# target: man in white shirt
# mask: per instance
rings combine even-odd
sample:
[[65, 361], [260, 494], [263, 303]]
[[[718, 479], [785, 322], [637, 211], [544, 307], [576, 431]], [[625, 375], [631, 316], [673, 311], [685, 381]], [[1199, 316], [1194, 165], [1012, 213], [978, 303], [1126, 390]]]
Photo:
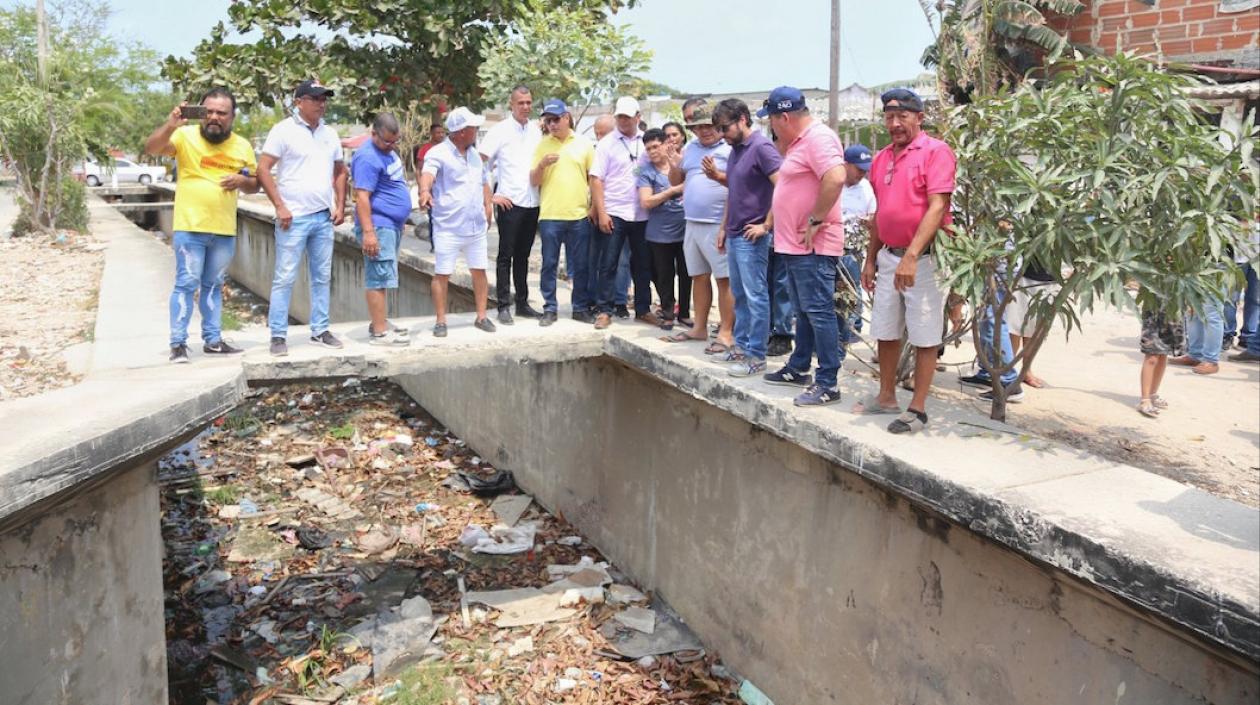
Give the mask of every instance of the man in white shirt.
[[315, 81], [303, 81], [294, 92], [296, 110], [293, 116], [276, 124], [269, 132], [258, 160], [258, 182], [274, 206], [276, 214], [275, 242], [276, 246], [275, 267], [269, 305], [270, 351], [273, 356], [287, 356], [287, 333], [290, 298], [303, 252], [306, 252], [310, 283], [310, 340], [314, 344], [330, 348], [342, 348], [342, 343], [328, 330], [332, 252], [334, 241], [333, 228], [345, 220], [345, 201], [348, 175], [337, 132], [323, 121], [327, 100], [334, 92]]
[[496, 295], [499, 323], [513, 325], [511, 284], [515, 283], [515, 306], [517, 315], [528, 318], [538, 318], [541, 314], [528, 304], [528, 276], [529, 258], [536, 235], [539, 216], [539, 188], [530, 184], [529, 174], [534, 153], [543, 135], [537, 124], [530, 120], [532, 94], [526, 85], [517, 85], [509, 96], [510, 116], [489, 130], [478, 149], [487, 171], [494, 176], [496, 184], [492, 198], [498, 230], [498, 251], [496, 259]]
[[488, 261], [486, 232], [492, 212], [490, 187], [486, 179], [481, 157], [473, 146], [478, 128], [485, 120], [482, 116], [473, 114], [466, 106], [451, 111], [446, 120], [448, 139], [427, 152], [422, 168], [419, 186], [419, 207], [430, 211], [435, 251], [435, 273], [431, 286], [436, 316], [434, 337], [445, 337], [447, 333], [446, 313], [448, 284], [458, 256], [462, 254], [472, 275], [476, 313], [475, 327], [486, 332], [495, 332], [495, 325], [487, 318], [488, 282], [486, 271]]
[[867, 177], [873, 157], [871, 150], [864, 145], [854, 144], [845, 149], [845, 182], [841, 195], [841, 209], [845, 231], [844, 252], [840, 259], [840, 269], [837, 289], [843, 288], [842, 294], [846, 299], [852, 297], [856, 301], [847, 317], [840, 321], [841, 360], [844, 360], [844, 346], [857, 341], [862, 327], [863, 295], [860, 282], [863, 254], [869, 238], [868, 231], [869, 223], [876, 213], [877, 205], [873, 189]]

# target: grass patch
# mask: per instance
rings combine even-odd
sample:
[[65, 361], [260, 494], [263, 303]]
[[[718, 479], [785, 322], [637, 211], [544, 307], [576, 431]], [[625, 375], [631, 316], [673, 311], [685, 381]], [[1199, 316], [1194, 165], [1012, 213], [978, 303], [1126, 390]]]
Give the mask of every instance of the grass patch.
[[451, 682], [454, 675], [453, 670], [449, 665], [437, 663], [431, 664], [418, 664], [404, 671], [400, 676], [398, 689], [394, 697], [389, 702], [399, 705], [445, 705], [455, 701], [457, 694]]
[[233, 310], [223, 310], [221, 313], [221, 329], [227, 331], [239, 331], [243, 329], [244, 325], [242, 321]]
[[213, 489], [205, 493], [205, 498], [214, 503], [223, 506], [232, 505], [237, 502], [241, 491], [236, 486], [224, 485]]
[[333, 438], [339, 440], [350, 440], [355, 435], [355, 427], [351, 423], [347, 423], [341, 426], [335, 426], [329, 429], [329, 435]]

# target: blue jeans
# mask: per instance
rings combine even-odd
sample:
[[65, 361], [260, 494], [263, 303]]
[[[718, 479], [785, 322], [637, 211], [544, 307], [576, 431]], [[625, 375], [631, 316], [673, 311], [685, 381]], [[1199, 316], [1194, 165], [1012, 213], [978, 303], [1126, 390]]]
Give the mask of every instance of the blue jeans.
[[1191, 313], [1186, 319], [1187, 353], [1191, 358], [1203, 362], [1218, 363], [1222, 347], [1223, 327], [1223, 302], [1216, 301], [1205, 304], [1202, 309]]
[[[978, 321], [981, 343], [985, 349], [988, 357], [993, 361], [992, 342], [994, 331], [994, 310], [992, 306], [986, 308], [985, 315]], [[1014, 353], [1004, 315], [1000, 327], [1000, 341], [1001, 365], [1010, 364], [1014, 358]], [[1019, 376], [1018, 370], [1013, 368], [1001, 376], [1001, 381], [1004, 386], [1009, 386], [1015, 383]], [[976, 376], [986, 380], [991, 378], [989, 372], [982, 368], [977, 371]], [[1002, 295], [999, 293], [999, 303]]]
[[1242, 296], [1243, 302], [1242, 324], [1239, 330], [1239, 339], [1247, 348], [1255, 354], [1260, 354], [1260, 278], [1255, 267], [1251, 263], [1243, 264], [1243, 269], [1246, 279], [1246, 286]]
[[768, 280], [770, 246], [770, 237], [764, 236], [753, 242], [740, 235], [727, 234], [726, 240], [731, 288], [735, 306], [734, 339], [737, 348], [750, 358], [760, 360], [766, 359], [768, 338], [770, 331], [770, 296]]
[[174, 287], [169, 301], [170, 317], [170, 343], [172, 347], [186, 344], [188, 326], [192, 313], [194, 293], [198, 292], [197, 301], [202, 323], [201, 336], [204, 343], [215, 343], [221, 339], [222, 284], [236, 248], [235, 236], [175, 231], [172, 244], [175, 252], [176, 275]]
[[589, 221], [583, 218], [571, 221], [553, 220], [540, 220], [538, 226], [542, 244], [542, 264], [540, 276], [540, 290], [544, 299], [544, 311], [554, 313], [558, 311], [556, 279], [561, 247], [564, 247], [566, 260], [570, 267], [572, 291], [571, 302], [573, 312], [585, 312], [593, 306], [593, 299], [589, 290]]
[[[783, 255], [770, 252], [768, 268], [769, 272], [768, 277], [771, 292], [770, 319], [770, 331], [772, 335], [783, 335], [792, 336], [793, 330], [794, 310], [788, 287], [788, 277], [786, 267], [782, 261]], [[773, 233], [768, 233], [767, 237], [773, 238]]]
[[794, 349], [786, 366], [793, 371], [803, 374], [810, 370], [812, 359], [817, 352], [818, 367], [816, 383], [827, 389], [835, 389], [840, 365], [838, 327], [834, 304], [835, 279], [838, 257], [808, 254], [804, 255], [778, 255], [788, 273], [788, 291], [797, 316]]
[[275, 230], [275, 267], [269, 305], [268, 320], [271, 337], [287, 337], [289, 309], [292, 289], [297, 277], [302, 255], [306, 254], [310, 286], [310, 330], [312, 337], [320, 335], [329, 328], [329, 316], [331, 267], [334, 241], [333, 226], [329, 211], [323, 211], [293, 218], [289, 229], [283, 229], [277, 224]]
[[592, 229], [592, 262], [598, 262], [596, 297], [597, 312], [612, 314], [619, 293], [624, 306], [627, 285], [621, 281], [620, 266], [624, 254], [628, 249], [635, 286], [635, 297], [634, 304], [636, 316], [648, 314], [651, 309], [651, 254], [646, 241], [646, 221], [629, 221], [613, 216], [613, 231], [609, 235]]
[[[627, 297], [632, 275], [633, 243], [623, 248], [620, 255], [616, 278], [616, 289], [614, 293], [614, 305], [627, 306]], [[645, 308], [640, 312], [639, 307], [639, 297], [638, 292], [640, 288], [637, 277], [635, 286], [636, 296], [636, 314], [650, 312], [651, 298], [649, 289], [651, 280], [650, 251], [644, 238], [641, 257], [647, 258], [644, 265], [645, 277], [643, 289], [647, 292]]]
[[860, 253], [843, 255], [840, 259], [842, 271], [858, 293], [856, 309], [849, 316], [848, 323], [851, 330], [860, 332], [862, 328], [862, 316], [864, 305], [862, 295], [861, 278], [862, 258]]

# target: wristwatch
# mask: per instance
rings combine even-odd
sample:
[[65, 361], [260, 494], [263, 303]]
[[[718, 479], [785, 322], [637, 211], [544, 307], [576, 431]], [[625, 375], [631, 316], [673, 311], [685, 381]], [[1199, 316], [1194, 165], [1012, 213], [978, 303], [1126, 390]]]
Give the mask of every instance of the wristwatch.
[[808, 226], [816, 226], [820, 225], [824, 222], [818, 219], [811, 215], [808, 218]]

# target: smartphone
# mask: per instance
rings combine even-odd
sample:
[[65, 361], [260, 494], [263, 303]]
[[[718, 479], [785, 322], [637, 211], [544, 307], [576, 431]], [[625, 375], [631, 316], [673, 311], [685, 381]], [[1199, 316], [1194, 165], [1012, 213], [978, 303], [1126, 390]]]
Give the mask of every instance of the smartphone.
[[180, 111], [181, 118], [188, 120], [203, 120], [206, 116], [206, 107], [199, 105], [191, 106], [190, 104], [185, 106], [181, 106]]

